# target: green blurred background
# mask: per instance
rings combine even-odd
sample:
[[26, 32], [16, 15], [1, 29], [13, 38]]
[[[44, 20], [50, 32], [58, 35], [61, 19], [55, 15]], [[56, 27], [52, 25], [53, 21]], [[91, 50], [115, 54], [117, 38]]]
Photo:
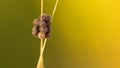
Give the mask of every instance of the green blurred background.
[[[120, 0], [59, 0], [59, 2], [54, 18], [52, 26], [52, 37], [47, 43], [47, 45], [44, 54], [44, 63], [46, 68], [120, 68]], [[40, 13], [40, 0], [0, 0], [0, 68], [36, 68], [37, 63], [39, 55], [39, 40], [31, 35], [31, 30], [33, 26], [32, 22], [34, 19], [39, 17]], [[55, 1], [56, 0], [44, 0], [44, 12], [50, 14], [52, 13], [53, 8]]]

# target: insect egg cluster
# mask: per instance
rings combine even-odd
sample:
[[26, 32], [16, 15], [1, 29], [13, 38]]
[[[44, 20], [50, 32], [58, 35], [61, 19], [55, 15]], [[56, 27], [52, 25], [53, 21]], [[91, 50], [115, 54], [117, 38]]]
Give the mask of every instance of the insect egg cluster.
[[51, 16], [46, 14], [44, 14], [43, 13], [42, 18], [38, 19], [35, 19], [33, 22], [34, 27], [32, 29], [32, 35], [39, 38], [40, 39], [49, 38], [51, 35]]

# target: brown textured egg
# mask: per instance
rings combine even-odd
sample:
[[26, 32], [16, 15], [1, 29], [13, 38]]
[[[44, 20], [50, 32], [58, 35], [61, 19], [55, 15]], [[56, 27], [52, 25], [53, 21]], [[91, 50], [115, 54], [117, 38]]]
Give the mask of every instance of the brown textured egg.
[[38, 38], [41, 39], [45, 39], [45, 34], [40, 32], [38, 34]]
[[44, 21], [40, 21], [39, 23], [39, 27], [42, 28], [46, 27], [46, 23]]
[[39, 30], [39, 26], [34, 26], [32, 29], [32, 35], [36, 37], [37, 37]]
[[39, 21], [41, 20], [38, 19], [34, 19], [33, 21], [33, 25], [39, 25]]
[[44, 21], [47, 23], [51, 21], [51, 16], [47, 14], [43, 14], [42, 19]]

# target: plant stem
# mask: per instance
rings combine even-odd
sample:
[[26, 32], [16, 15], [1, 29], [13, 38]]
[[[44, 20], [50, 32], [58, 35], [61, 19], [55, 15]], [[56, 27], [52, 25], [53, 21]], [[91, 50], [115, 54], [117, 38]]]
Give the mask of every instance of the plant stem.
[[52, 21], [56, 10], [58, 4], [58, 0], [56, 0], [56, 2], [52, 13], [52, 17], [51, 21]]
[[42, 48], [41, 55], [43, 55], [46, 44], [47, 40], [47, 38], [45, 38]]
[[41, 0], [41, 19], [42, 21], [43, 9], [43, 0]]
[[40, 41], [40, 55], [39, 60], [37, 66], [37, 68], [44, 68], [43, 59], [42, 53], [43, 51], [43, 44], [44, 40], [42, 39], [40, 39], [41, 43]]
[[43, 40], [42, 38], [41, 41], [41, 46], [40, 55], [38, 63], [37, 68], [44, 68], [43, 60], [43, 56], [44, 50], [46, 45], [47, 39]]

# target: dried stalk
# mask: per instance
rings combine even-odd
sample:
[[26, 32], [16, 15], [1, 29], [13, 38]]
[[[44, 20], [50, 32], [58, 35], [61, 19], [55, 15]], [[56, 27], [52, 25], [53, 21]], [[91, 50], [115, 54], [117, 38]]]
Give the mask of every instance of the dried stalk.
[[[44, 39], [39, 39], [41, 40], [40, 45], [40, 55], [39, 60], [37, 66], [37, 68], [44, 68], [43, 59], [43, 50], [44, 52], [43, 47]], [[43, 9], [43, 0], [41, 0], [41, 18], [40, 18], [42, 21]]]
[[58, 4], [58, 0], [56, 0], [56, 2], [52, 13], [52, 17], [51, 21], [52, 23], [53, 19], [56, 9]]
[[43, 45], [43, 39], [41, 39], [40, 46], [41, 46], [40, 49], [41, 47], [40, 51], [40, 55], [39, 60], [37, 66], [37, 68], [44, 68], [43, 59], [42, 53], [43, 51], [42, 47]]

